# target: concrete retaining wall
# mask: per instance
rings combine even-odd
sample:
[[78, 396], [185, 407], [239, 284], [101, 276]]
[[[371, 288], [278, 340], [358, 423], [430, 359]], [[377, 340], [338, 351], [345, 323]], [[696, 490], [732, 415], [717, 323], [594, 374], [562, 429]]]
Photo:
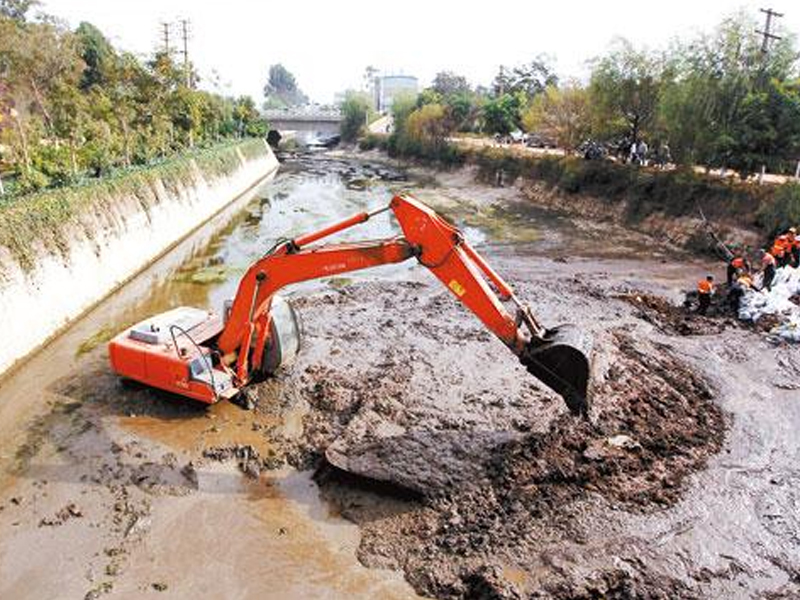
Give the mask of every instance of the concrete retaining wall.
[[156, 183], [155, 195], [158, 200], [146, 210], [135, 197], [107, 198], [114, 211], [115, 227], [108, 227], [108, 215], [85, 216], [70, 241], [67, 258], [42, 251], [33, 270], [26, 273], [2, 248], [0, 252], [4, 272], [0, 286], [0, 374], [8, 370], [18, 361], [45, 343], [71, 322], [132, 277], [232, 202], [254, 194], [259, 185], [271, 179], [277, 173], [278, 161], [265, 143], [265, 154], [248, 160], [239, 152], [242, 166], [229, 175], [212, 178], [197, 170], [192, 183], [167, 188], [160, 182]]

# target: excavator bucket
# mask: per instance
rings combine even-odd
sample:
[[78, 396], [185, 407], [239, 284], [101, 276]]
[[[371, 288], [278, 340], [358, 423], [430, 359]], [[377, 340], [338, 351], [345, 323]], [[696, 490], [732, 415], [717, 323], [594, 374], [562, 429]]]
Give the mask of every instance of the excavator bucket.
[[590, 371], [590, 361], [592, 342], [590, 337], [573, 325], [563, 325], [548, 330], [543, 337], [533, 339], [520, 355], [520, 360], [530, 373], [564, 398], [568, 407], [573, 414], [587, 416], [589, 408], [588, 387]]

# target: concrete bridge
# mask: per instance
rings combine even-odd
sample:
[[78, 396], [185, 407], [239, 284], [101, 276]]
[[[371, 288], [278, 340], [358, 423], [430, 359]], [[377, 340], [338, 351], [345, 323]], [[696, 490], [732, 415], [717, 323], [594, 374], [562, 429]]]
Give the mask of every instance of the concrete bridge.
[[298, 108], [296, 109], [278, 109], [265, 111], [265, 116], [271, 129], [276, 130], [282, 135], [293, 134], [303, 137], [319, 135], [330, 135], [339, 133], [342, 116], [339, 110], [327, 110]]

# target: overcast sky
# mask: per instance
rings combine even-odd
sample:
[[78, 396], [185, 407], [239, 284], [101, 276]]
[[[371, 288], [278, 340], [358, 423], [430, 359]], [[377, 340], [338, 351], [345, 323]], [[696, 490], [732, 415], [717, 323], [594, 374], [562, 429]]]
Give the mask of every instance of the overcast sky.
[[260, 102], [269, 64], [280, 62], [295, 74], [302, 89], [316, 101], [331, 102], [336, 91], [361, 86], [365, 66], [373, 65], [385, 72], [417, 75], [425, 86], [438, 71], [448, 69], [467, 76], [474, 83], [488, 84], [501, 64], [512, 65], [524, 62], [543, 52], [553, 56], [559, 75], [585, 77], [585, 60], [602, 52], [616, 34], [656, 48], [665, 44], [672, 38], [710, 29], [725, 16], [743, 7], [755, 11], [769, 6], [786, 15], [778, 22], [795, 34], [800, 33], [800, 2], [784, 0], [660, 0], [652, 1], [496, 0], [488, 2], [469, 0], [412, 0], [381, 2], [361, 0], [281, 0], [277, 1], [233, 0], [212, 3], [201, 0], [42, 0], [44, 10], [66, 20], [73, 27], [85, 20], [97, 25], [119, 48], [149, 56], [161, 42], [161, 21], [172, 21], [174, 42], [178, 42], [178, 19], [191, 19], [190, 57], [208, 83], [213, 69], [220, 73], [223, 84], [219, 91], [228, 94], [251, 94]]

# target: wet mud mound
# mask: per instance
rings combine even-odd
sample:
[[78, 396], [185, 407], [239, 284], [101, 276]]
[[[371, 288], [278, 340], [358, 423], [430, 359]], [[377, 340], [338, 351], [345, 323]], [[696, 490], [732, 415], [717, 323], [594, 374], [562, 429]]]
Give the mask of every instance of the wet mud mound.
[[[299, 467], [318, 467], [317, 479], [323, 496], [363, 531], [358, 557], [367, 566], [402, 570], [420, 594], [442, 598], [696, 598], [688, 583], [677, 580], [646, 542], [622, 537], [606, 514], [648, 513], [676, 503], [688, 480], [722, 446], [726, 423], [705, 381], [665, 346], [637, 334], [626, 324], [604, 334], [600, 372], [596, 376], [591, 420], [574, 419], [560, 400], [536, 385], [511, 355], [507, 356], [455, 303], [423, 286], [411, 286], [403, 296], [391, 295], [373, 305], [360, 299], [383, 290], [379, 284], [305, 300], [307, 336], [312, 340], [296, 390], [309, 406], [302, 435], [288, 460]], [[330, 323], [318, 319], [317, 304], [337, 306], [337, 336], [329, 333]], [[415, 312], [437, 315], [436, 321], [398, 318]], [[356, 473], [359, 478], [331, 466], [326, 459]]]
[[727, 307], [720, 302], [715, 302], [709, 310], [709, 316], [700, 315], [685, 306], [676, 306], [664, 298], [650, 294], [642, 293], [627, 293], [613, 296], [634, 306], [637, 310], [636, 315], [640, 318], [650, 323], [666, 334], [686, 336], [697, 335], [707, 335], [720, 333], [729, 327], [737, 326], [736, 319], [730, 315]]
[[[720, 450], [726, 425], [705, 384], [696, 374], [662, 348], [648, 347], [623, 334], [615, 335], [617, 358], [596, 394], [596, 419], [593, 423], [563, 415], [554, 420], [546, 432], [529, 434], [499, 447], [487, 458], [489, 481], [453, 488], [420, 501], [405, 512], [376, 521], [369, 510], [347, 501], [351, 516], [365, 529], [359, 556], [369, 565], [403, 567], [409, 579], [421, 593], [450, 598], [696, 598], [689, 586], [653, 569], [644, 557], [645, 550], [633, 543], [628, 547], [613, 548], [614, 531], [603, 519], [603, 510], [648, 511], [677, 502], [688, 475], [703, 467], [708, 457]], [[339, 495], [335, 488], [327, 488], [334, 501]]]
[[595, 392], [595, 403], [599, 414], [590, 422], [565, 416], [555, 421], [545, 434], [532, 435], [499, 448], [495, 459], [496, 487], [514, 492], [532, 490], [531, 499], [549, 504], [561, 502], [594, 492], [630, 507], [646, 508], [654, 504], [669, 505], [678, 499], [680, 488], [686, 476], [703, 466], [708, 456], [720, 450], [724, 437], [725, 423], [721, 410], [713, 403], [710, 389], [694, 372], [663, 348], [648, 347], [619, 332], [615, 336], [616, 356], [603, 382]]

